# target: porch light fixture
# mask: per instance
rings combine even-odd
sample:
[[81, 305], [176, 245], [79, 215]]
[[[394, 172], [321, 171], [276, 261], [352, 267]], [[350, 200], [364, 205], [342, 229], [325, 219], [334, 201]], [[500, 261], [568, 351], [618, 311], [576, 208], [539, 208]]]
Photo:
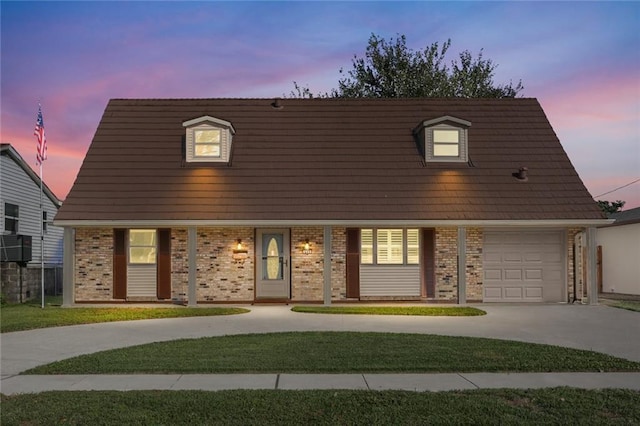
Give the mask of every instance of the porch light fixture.
[[246, 254], [247, 252], [247, 251], [244, 247], [241, 239], [237, 239], [236, 242], [236, 247], [233, 251], [234, 254]]
[[310, 246], [309, 239], [306, 239], [304, 244], [303, 247], [303, 254], [310, 254], [311, 252]]

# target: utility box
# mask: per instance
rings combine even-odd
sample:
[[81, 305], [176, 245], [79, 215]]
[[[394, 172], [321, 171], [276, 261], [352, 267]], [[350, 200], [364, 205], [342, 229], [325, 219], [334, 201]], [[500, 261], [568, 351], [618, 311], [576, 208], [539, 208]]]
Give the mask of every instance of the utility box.
[[12, 234], [10, 235], [4, 235], [0, 236], [1, 243], [0, 250], [0, 260], [3, 262], [17, 262], [26, 263], [32, 260], [32, 237], [27, 235]]

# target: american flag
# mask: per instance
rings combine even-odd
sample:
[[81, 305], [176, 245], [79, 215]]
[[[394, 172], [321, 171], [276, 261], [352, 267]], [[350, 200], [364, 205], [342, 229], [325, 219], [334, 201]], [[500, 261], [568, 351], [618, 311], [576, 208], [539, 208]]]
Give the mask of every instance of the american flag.
[[38, 113], [35, 127], [34, 134], [37, 138], [37, 154], [36, 159], [38, 165], [41, 165], [43, 161], [47, 159], [47, 148], [45, 132], [43, 119], [42, 115], [41, 106], [39, 105]]

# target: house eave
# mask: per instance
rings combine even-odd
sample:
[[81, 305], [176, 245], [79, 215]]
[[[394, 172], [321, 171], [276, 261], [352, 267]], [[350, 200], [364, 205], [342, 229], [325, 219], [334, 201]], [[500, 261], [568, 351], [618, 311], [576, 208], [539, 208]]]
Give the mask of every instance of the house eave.
[[528, 227], [556, 227], [560, 228], [575, 227], [596, 227], [608, 225], [615, 221], [611, 219], [551, 219], [547, 220], [54, 220], [54, 226], [78, 228], [91, 227], [136, 228], [187, 227], [284, 227], [309, 226], [377, 227], [386, 226], [417, 227], [515, 227], [519, 228]]

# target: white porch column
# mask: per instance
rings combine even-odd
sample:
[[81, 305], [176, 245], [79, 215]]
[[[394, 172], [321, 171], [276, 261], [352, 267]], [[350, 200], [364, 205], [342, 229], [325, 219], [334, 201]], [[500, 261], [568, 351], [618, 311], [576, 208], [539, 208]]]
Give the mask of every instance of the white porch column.
[[598, 305], [597, 272], [597, 246], [596, 233], [597, 231], [595, 227], [589, 227], [586, 231], [587, 260], [586, 263], [586, 283], [588, 294], [588, 303], [591, 305]]
[[74, 258], [75, 260], [75, 243], [74, 238], [75, 232], [74, 228], [64, 226], [63, 237], [63, 307], [68, 307], [73, 306], [75, 299], [75, 277], [74, 272], [75, 266]]
[[458, 280], [458, 304], [466, 304], [466, 227], [458, 227], [457, 246], [457, 260], [458, 258], [457, 266]]
[[196, 278], [197, 266], [197, 228], [192, 226], [188, 228], [188, 240], [187, 238], [188, 247], [188, 306], [193, 307], [197, 306]]
[[331, 305], [331, 288], [332, 284], [331, 279], [331, 272], [332, 236], [332, 226], [324, 226], [324, 237], [323, 241], [324, 253], [323, 288], [323, 295], [324, 305]]

